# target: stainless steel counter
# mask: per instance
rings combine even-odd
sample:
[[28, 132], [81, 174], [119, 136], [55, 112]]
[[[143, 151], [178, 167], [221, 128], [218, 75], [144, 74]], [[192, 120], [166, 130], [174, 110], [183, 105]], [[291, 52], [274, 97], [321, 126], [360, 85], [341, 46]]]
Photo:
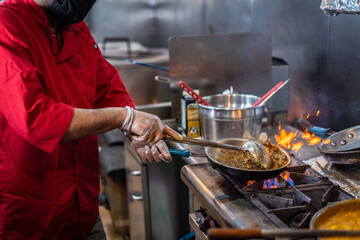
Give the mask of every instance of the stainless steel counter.
[[[200, 193], [202, 197], [196, 196], [197, 200], [201, 202], [200, 205], [205, 208], [212, 217], [218, 220], [220, 225], [223, 226], [241, 228], [254, 228], [252, 227], [266, 228], [275, 227], [268, 219], [264, 219], [261, 212], [255, 208], [252, 204], [242, 197], [226, 179], [217, 171], [213, 169], [206, 163], [201, 163], [192, 166], [191, 168], [183, 167], [181, 175], [181, 179], [183, 180], [193, 193]], [[249, 220], [246, 222], [238, 220], [245, 218]]]

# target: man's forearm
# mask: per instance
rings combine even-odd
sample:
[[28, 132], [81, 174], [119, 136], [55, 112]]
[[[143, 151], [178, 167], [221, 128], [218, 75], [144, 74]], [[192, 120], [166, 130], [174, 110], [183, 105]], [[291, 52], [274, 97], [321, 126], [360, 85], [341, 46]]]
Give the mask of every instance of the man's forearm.
[[75, 108], [73, 117], [71, 122], [69, 126], [62, 139], [63, 142], [75, 140], [83, 138], [88, 136], [95, 135], [117, 128], [121, 127], [123, 122], [126, 117], [127, 111], [125, 108], [114, 108], [92, 109], [85, 109]]

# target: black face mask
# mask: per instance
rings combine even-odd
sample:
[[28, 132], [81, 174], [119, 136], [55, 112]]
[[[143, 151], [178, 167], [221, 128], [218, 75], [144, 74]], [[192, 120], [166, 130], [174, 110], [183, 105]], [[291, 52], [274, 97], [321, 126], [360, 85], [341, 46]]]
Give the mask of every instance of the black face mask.
[[95, 2], [97, 0], [53, 0], [53, 1], [49, 9], [50, 12], [53, 13], [58, 20], [60, 25], [64, 26], [69, 24], [78, 23], [82, 21], [88, 13]]

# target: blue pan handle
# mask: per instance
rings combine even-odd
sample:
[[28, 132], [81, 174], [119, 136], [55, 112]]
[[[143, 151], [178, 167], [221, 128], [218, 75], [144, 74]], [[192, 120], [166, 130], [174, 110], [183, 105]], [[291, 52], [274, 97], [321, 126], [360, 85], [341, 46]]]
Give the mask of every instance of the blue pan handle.
[[309, 132], [312, 133], [313, 133], [318, 136], [324, 138], [326, 138], [331, 135], [335, 133], [336, 132], [331, 131], [330, 128], [325, 128], [317, 126], [312, 125], [311, 123], [306, 120], [302, 118], [300, 118], [299, 117], [298, 122], [303, 128], [308, 129]]
[[326, 137], [329, 136], [330, 128], [326, 128], [315, 126], [312, 125], [308, 130], [310, 133], [316, 133], [314, 134], [322, 136]]
[[189, 157], [190, 155], [190, 151], [187, 149], [181, 150], [173, 149], [169, 149], [169, 151], [172, 156], [176, 156]]

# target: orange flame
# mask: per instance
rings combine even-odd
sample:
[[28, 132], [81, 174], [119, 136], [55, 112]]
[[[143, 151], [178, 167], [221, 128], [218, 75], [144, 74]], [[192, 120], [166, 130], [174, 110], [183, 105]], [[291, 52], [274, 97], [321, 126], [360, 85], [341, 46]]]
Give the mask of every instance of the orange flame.
[[257, 181], [253, 180], [255, 181], [252, 180], [249, 180], [247, 184], [248, 186], [253, 184]]
[[320, 110], [318, 110], [316, 114], [316, 117], [318, 117], [320, 113]]
[[288, 133], [283, 129], [280, 130], [280, 135], [275, 135], [275, 139], [277, 143], [278, 144], [286, 148], [290, 149], [292, 145], [292, 142], [296, 136], [296, 133], [292, 132]]
[[296, 152], [299, 151], [304, 144], [303, 141], [301, 142], [297, 140], [301, 139], [305, 140], [308, 145], [315, 145], [321, 142], [322, 140], [321, 138], [317, 137], [313, 133], [309, 133], [307, 129], [304, 133], [300, 134], [300, 136], [296, 136], [298, 131], [294, 132], [291, 132], [287, 133], [286, 130], [279, 128], [280, 132], [280, 134], [279, 135], [275, 135], [275, 139], [278, 145], [279, 145], [285, 148], [290, 149]]
[[299, 142], [294, 144], [293, 144], [291, 148], [291, 150], [295, 151], [296, 152], [301, 149], [301, 148], [303, 145], [303, 143]]
[[324, 141], [324, 143], [325, 145], [330, 143], [330, 139], [328, 139]]
[[307, 114], [306, 118], [307, 120], [310, 116], [310, 114]]
[[311, 145], [315, 145], [321, 142], [322, 140], [321, 138], [317, 137], [316, 137], [314, 133], [309, 133], [307, 129], [306, 129], [305, 133], [302, 134], [302, 138], [306, 140], [307, 140], [308, 144]]

